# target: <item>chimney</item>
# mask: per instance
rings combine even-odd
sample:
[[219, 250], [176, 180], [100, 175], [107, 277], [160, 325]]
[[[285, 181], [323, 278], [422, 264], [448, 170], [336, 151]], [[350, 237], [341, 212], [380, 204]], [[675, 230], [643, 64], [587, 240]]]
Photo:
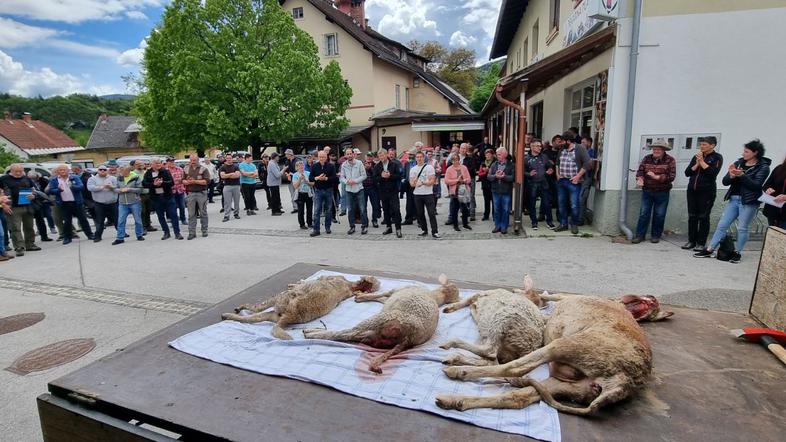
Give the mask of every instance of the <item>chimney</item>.
[[11, 115], [10, 111], [4, 111], [4, 120], [9, 121], [7, 120], [11, 120]]
[[350, 16], [359, 26], [364, 28], [367, 26], [367, 22], [365, 18], [365, 0], [334, 0], [336, 7], [342, 12]]
[[108, 120], [108, 115], [104, 112], [100, 114], [99, 119], [103, 122]]
[[366, 18], [365, 17], [364, 28], [370, 29], [369, 20], [370, 19]]
[[23, 121], [29, 125], [31, 124], [32, 120], [31, 114], [28, 112], [24, 112], [22, 117]]

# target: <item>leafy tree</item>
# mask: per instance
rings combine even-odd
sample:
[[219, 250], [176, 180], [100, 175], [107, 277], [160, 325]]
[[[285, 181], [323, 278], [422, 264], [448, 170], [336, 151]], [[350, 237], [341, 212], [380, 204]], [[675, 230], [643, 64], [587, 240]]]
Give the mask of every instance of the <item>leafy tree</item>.
[[310, 36], [295, 25], [291, 15], [282, 9], [276, 0], [205, 0], [176, 0], [164, 11], [162, 23], [150, 36], [144, 57], [143, 90], [136, 103], [136, 110], [141, 119], [145, 144], [160, 152], [172, 152], [192, 148], [201, 149], [210, 146], [241, 148], [250, 145], [258, 148], [265, 141], [285, 141], [297, 135], [336, 135], [350, 124], [344, 114], [349, 105], [352, 92], [334, 61], [321, 69], [316, 45]]
[[476, 83], [477, 71], [475, 67], [476, 57], [474, 50], [466, 48], [447, 49], [441, 43], [434, 41], [427, 41], [423, 43], [416, 40], [411, 40], [410, 45], [416, 53], [432, 61], [426, 65], [426, 69], [437, 75], [442, 80], [466, 97], [471, 96]]
[[8, 165], [15, 163], [23, 162], [23, 159], [18, 156], [14, 153], [6, 150], [7, 147], [5, 143], [0, 143], [0, 173], [5, 170]]
[[469, 102], [471, 109], [476, 112], [480, 112], [491, 94], [494, 92], [496, 84], [498, 80], [501, 66], [497, 63], [492, 65], [480, 79], [480, 84], [474, 89]]
[[15, 118], [20, 118], [25, 111], [31, 113], [33, 119], [42, 120], [59, 129], [67, 129], [77, 123], [87, 129], [92, 129], [99, 115], [104, 112], [111, 115], [129, 115], [133, 104], [131, 100], [107, 100], [96, 96], [81, 94], [74, 94], [67, 96], [56, 96], [48, 98], [30, 98], [12, 95], [5, 93], [0, 93], [0, 111], [10, 111]]

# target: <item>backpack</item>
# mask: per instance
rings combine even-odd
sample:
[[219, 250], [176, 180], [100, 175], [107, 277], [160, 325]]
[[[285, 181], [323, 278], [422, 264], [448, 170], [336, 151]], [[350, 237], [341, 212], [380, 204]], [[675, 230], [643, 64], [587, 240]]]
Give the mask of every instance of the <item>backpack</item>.
[[733, 236], [727, 234], [721, 241], [717, 250], [716, 259], [723, 261], [729, 261], [735, 252], [734, 240]]

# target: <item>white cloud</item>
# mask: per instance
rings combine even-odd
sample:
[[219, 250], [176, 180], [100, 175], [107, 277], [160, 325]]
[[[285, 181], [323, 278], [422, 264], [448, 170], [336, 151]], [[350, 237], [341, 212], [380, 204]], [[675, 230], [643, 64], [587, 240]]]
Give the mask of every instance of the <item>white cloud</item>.
[[160, 6], [168, 2], [168, 0], [1, 0], [0, 5], [0, 14], [20, 16], [41, 20], [74, 23], [78, 23], [91, 20], [110, 20], [119, 18], [130, 13], [138, 12], [147, 7]]
[[116, 58], [117, 63], [121, 64], [123, 66], [136, 66], [141, 64], [144, 55], [144, 51], [147, 46], [146, 39], [143, 39], [137, 48], [130, 49], [125, 51]]
[[467, 35], [463, 33], [463, 32], [459, 30], [454, 32], [451, 36], [449, 42], [450, 46], [459, 47], [466, 47], [471, 45], [477, 41], [477, 38], [471, 35]]
[[97, 46], [92, 46], [68, 40], [58, 39], [53, 39], [42, 43], [43, 45], [58, 48], [75, 54], [98, 57], [114, 59], [120, 55], [119, 51], [114, 49]]
[[0, 47], [7, 48], [14, 48], [22, 46], [30, 45], [31, 43], [47, 39], [59, 34], [59, 31], [54, 29], [31, 26], [6, 18], [0, 17], [0, 35], [3, 35], [0, 39]]
[[102, 85], [85, 86], [79, 78], [70, 74], [59, 74], [47, 67], [37, 70], [28, 70], [20, 63], [15, 61], [11, 57], [0, 49], [0, 90], [13, 94], [25, 96], [34, 96], [41, 95], [45, 97], [55, 95], [65, 95], [77, 92], [100, 92], [103, 94], [118, 91], [110, 86]]
[[132, 10], [134, 11], [127, 11], [125, 14], [126, 17], [133, 20], [147, 20], [148, 18], [146, 14], [144, 12], [136, 10]]
[[384, 14], [377, 25], [379, 32], [394, 38], [414, 38], [411, 34], [416, 34], [419, 38], [424, 39], [434, 36], [442, 36], [435, 20], [427, 18], [427, 12], [431, 9], [431, 5], [421, 0], [369, 0], [366, 5], [367, 8], [377, 7], [386, 10]]

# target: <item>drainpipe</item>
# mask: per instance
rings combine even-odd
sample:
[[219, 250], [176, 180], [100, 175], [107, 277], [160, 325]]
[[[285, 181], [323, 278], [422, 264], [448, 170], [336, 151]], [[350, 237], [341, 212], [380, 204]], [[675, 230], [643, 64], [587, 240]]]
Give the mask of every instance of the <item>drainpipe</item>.
[[[522, 197], [524, 173], [524, 149], [525, 135], [526, 117], [525, 110], [523, 106], [506, 99], [502, 95], [503, 87], [497, 84], [496, 93], [496, 99], [505, 106], [510, 107], [519, 111], [518, 133], [517, 140], [515, 166], [515, 175], [513, 199], [514, 199], [514, 234], [519, 235], [527, 236], [522, 224]], [[525, 94], [523, 91], [520, 96], [521, 103], [525, 103]]]
[[642, 0], [634, 0], [634, 10], [632, 20], [632, 33], [631, 46], [629, 60], [629, 67], [627, 91], [626, 112], [622, 174], [621, 192], [620, 193], [619, 229], [624, 233], [628, 240], [633, 240], [633, 233], [627, 223], [627, 195], [630, 170], [630, 162], [631, 148], [633, 144], [632, 135], [632, 130], [635, 94], [637, 66], [639, 51], [639, 40], [641, 20]]

